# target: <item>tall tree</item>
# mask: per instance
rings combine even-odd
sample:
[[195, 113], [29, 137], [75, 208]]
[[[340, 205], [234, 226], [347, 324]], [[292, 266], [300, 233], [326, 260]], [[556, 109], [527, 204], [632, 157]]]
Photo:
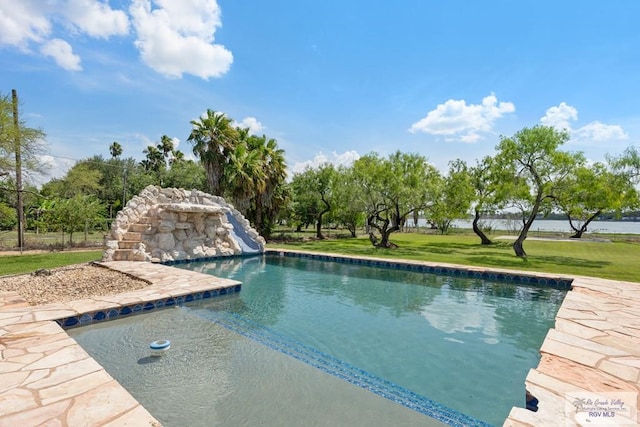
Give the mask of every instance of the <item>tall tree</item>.
[[191, 121], [192, 130], [187, 140], [193, 145], [193, 152], [201, 161], [206, 171], [208, 188], [211, 193], [218, 196], [224, 196], [224, 177], [225, 169], [229, 161], [230, 154], [234, 151], [238, 138], [238, 131], [232, 124], [232, 120], [223, 113], [219, 113], [209, 109], [199, 119]]
[[16, 210], [3, 202], [0, 202], [0, 231], [7, 230], [12, 230], [17, 224], [17, 217]]
[[91, 229], [97, 224], [101, 224], [104, 220], [104, 206], [96, 197], [82, 194], [77, 194], [70, 198], [56, 198], [45, 201], [42, 206], [42, 220], [44, 224], [48, 224], [51, 230], [61, 230], [68, 234], [70, 245], [73, 241], [73, 235], [75, 232], [84, 231]]
[[154, 145], [149, 145], [143, 150], [143, 154], [145, 154], [145, 159], [141, 160], [141, 165], [148, 171], [156, 174], [159, 176], [166, 168], [165, 158], [163, 152]]
[[611, 172], [602, 162], [589, 165], [584, 164], [577, 167], [567, 178], [566, 184], [559, 188], [555, 201], [560, 210], [567, 216], [570, 226], [574, 233], [571, 238], [581, 238], [588, 228], [589, 224], [605, 211], [613, 211], [619, 214], [624, 210], [638, 207], [638, 195], [628, 174]]
[[18, 246], [22, 249], [24, 241], [23, 183], [30, 172], [38, 172], [42, 170], [43, 165], [38, 156], [44, 152], [44, 134], [41, 130], [27, 127], [25, 122], [19, 118], [19, 104], [16, 90], [12, 90], [12, 99], [0, 93], [0, 178], [13, 174], [15, 181], [15, 192], [17, 197], [16, 210], [18, 225]]
[[[203, 166], [199, 163], [195, 162], [192, 160], [185, 160], [183, 156], [177, 156], [171, 159], [170, 167], [165, 176], [164, 183], [167, 187], [171, 187], [189, 189], [195, 189], [203, 191], [206, 191], [206, 178]], [[179, 150], [177, 153], [182, 154]]]
[[287, 174], [284, 150], [279, 148], [276, 139], [260, 136], [253, 136], [248, 139], [249, 150], [260, 152], [262, 172], [257, 177], [264, 180], [264, 184], [260, 186], [253, 199], [248, 213], [248, 217], [260, 234], [266, 237], [269, 236], [280, 211], [287, 202], [289, 196], [285, 182]]
[[607, 159], [615, 172], [627, 175], [632, 180], [636, 183], [640, 181], [640, 150], [635, 146], [631, 146], [626, 149], [622, 155], [618, 156], [607, 156]]
[[473, 211], [474, 216], [472, 223], [472, 229], [481, 240], [481, 245], [488, 245], [493, 242], [486, 236], [480, 225], [482, 215], [492, 211], [494, 206], [497, 184], [491, 175], [493, 160], [491, 156], [487, 156], [480, 161], [470, 170], [471, 182], [475, 194]]
[[113, 159], [114, 158], [118, 158], [122, 155], [123, 151], [122, 145], [115, 141], [109, 146], [109, 151]]
[[503, 168], [503, 172], [511, 176], [514, 181], [524, 180], [528, 189], [525, 201], [529, 208], [523, 220], [523, 226], [513, 246], [516, 257], [527, 257], [523, 244], [534, 221], [539, 213], [546, 209], [550, 209], [551, 203], [555, 197], [559, 187], [566, 184], [567, 177], [582, 160], [582, 155], [561, 151], [560, 147], [569, 139], [568, 133], [548, 126], [536, 126], [532, 128], [524, 128], [510, 138], [502, 137], [497, 149], [496, 161]]
[[399, 151], [386, 158], [382, 158], [376, 153], [367, 154], [354, 162], [354, 178], [358, 186], [362, 189], [360, 197], [365, 209], [367, 218], [366, 222], [372, 244], [377, 247], [392, 248], [398, 246], [390, 242], [390, 235], [394, 232], [399, 231], [409, 215], [416, 211], [426, 208], [433, 195], [433, 179], [438, 173], [435, 167], [427, 163], [426, 158], [416, 154], [406, 154]]
[[102, 172], [89, 163], [80, 161], [78, 162], [68, 171], [63, 179], [64, 189], [60, 195], [63, 197], [72, 197], [78, 194], [92, 195], [97, 196], [102, 192], [102, 187], [100, 183], [102, 179]]
[[471, 184], [474, 192], [473, 201], [473, 211], [474, 217], [472, 221], [472, 230], [480, 237], [482, 245], [490, 245], [492, 242], [485, 234], [480, 223], [483, 216], [494, 213], [505, 208], [505, 207], [510, 200], [521, 199], [520, 195], [524, 195], [525, 199], [529, 193], [528, 188], [524, 180], [513, 176], [509, 168], [505, 168], [497, 162], [495, 157], [487, 156], [470, 169]]
[[294, 175], [292, 182], [292, 187], [294, 191], [294, 197], [298, 205], [298, 209], [305, 212], [305, 215], [311, 215], [316, 225], [316, 239], [323, 239], [326, 237], [322, 234], [323, 218], [334, 206], [334, 198], [335, 180], [337, 176], [335, 168], [331, 163], [325, 163], [315, 168], [308, 167], [302, 172]]
[[44, 140], [45, 134], [41, 129], [28, 127], [25, 121], [18, 118], [17, 126], [14, 119], [14, 102], [11, 96], [0, 93], [0, 176], [5, 175], [15, 175], [16, 167], [16, 149], [19, 148], [22, 172], [28, 175], [32, 173], [39, 173], [45, 170], [45, 166], [39, 157], [46, 152], [46, 148]]
[[352, 237], [356, 238], [358, 228], [363, 226], [365, 218], [364, 208], [359, 197], [360, 189], [356, 184], [353, 174], [353, 168], [349, 168], [342, 166], [336, 168], [336, 176], [333, 182], [333, 187], [332, 191], [334, 198], [334, 208], [332, 214], [335, 220], [349, 231]]
[[442, 234], [446, 234], [453, 220], [458, 219], [464, 219], [468, 217], [469, 212], [474, 194], [469, 170], [465, 162], [460, 159], [450, 162], [448, 174], [443, 177], [435, 176], [432, 180], [435, 184], [435, 191], [429, 207], [427, 211], [431, 222], [435, 224]]
[[162, 153], [164, 158], [168, 159], [173, 155], [174, 151], [174, 144], [172, 139], [166, 135], [163, 135], [160, 140], [160, 141], [156, 146]]
[[292, 219], [298, 233], [304, 228], [306, 229], [309, 225], [315, 224], [319, 207], [317, 193], [312, 191], [311, 178], [313, 171], [311, 168], [307, 168], [303, 171], [294, 173], [290, 184], [292, 197]]
[[252, 202], [260, 193], [264, 192], [266, 185], [266, 176], [263, 164], [262, 152], [258, 149], [251, 149], [245, 141], [241, 141], [229, 154], [229, 162], [225, 171], [224, 180], [227, 184], [226, 193], [230, 194], [236, 207], [242, 212], [246, 213], [251, 206]]

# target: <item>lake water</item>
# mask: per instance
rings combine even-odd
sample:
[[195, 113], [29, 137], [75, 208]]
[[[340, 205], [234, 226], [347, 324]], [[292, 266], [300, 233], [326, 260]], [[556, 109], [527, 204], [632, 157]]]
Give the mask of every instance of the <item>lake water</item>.
[[[640, 222], [628, 221], [593, 221], [589, 226], [587, 232], [595, 234], [597, 233], [610, 234], [640, 234]], [[568, 221], [558, 220], [536, 220], [533, 224], [531, 231], [559, 232], [568, 233], [572, 233]], [[490, 226], [494, 230], [510, 231], [519, 230], [522, 221], [515, 220], [493, 219], [485, 219], [480, 222]], [[452, 223], [452, 227], [467, 229], [472, 229], [472, 221], [467, 221], [457, 220]], [[419, 222], [420, 227], [426, 227], [427, 225], [425, 221], [421, 219]], [[412, 220], [407, 222], [412, 225]]]

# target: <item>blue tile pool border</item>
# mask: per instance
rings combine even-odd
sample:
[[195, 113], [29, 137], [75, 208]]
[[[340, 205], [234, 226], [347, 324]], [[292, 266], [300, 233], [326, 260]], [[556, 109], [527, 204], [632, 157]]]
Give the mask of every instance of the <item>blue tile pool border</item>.
[[300, 258], [306, 258], [316, 260], [401, 270], [430, 274], [461, 277], [473, 279], [479, 279], [523, 285], [543, 286], [563, 290], [571, 290], [573, 279], [564, 277], [555, 277], [547, 275], [539, 275], [493, 270], [482, 267], [472, 268], [457, 267], [434, 264], [425, 264], [418, 261], [413, 262], [405, 260], [390, 260], [363, 258], [330, 254], [325, 254], [273, 249], [266, 249], [263, 254], [257, 254], [234, 256], [219, 256], [170, 261], [162, 264], [171, 266], [181, 264], [219, 261], [224, 259], [240, 257], [246, 258], [273, 255]]
[[469, 278], [511, 283], [521, 285], [543, 286], [563, 290], [570, 290], [573, 279], [569, 278], [530, 275], [519, 273], [513, 273], [502, 271], [493, 271], [489, 269], [472, 269], [448, 266], [422, 264], [418, 262], [360, 258], [346, 256], [288, 251], [282, 251], [275, 249], [265, 250], [265, 255], [273, 255], [298, 258], [306, 258], [316, 260], [342, 263], [382, 268], [395, 269], [422, 273]]
[[184, 305], [184, 303], [203, 299], [207, 299], [229, 294], [240, 292], [241, 288], [241, 284], [235, 284], [233, 286], [195, 292], [175, 297], [169, 297], [152, 300], [144, 302], [140, 302], [81, 313], [77, 315], [54, 320], [64, 329], [68, 329], [131, 316], [149, 312], [153, 310]]

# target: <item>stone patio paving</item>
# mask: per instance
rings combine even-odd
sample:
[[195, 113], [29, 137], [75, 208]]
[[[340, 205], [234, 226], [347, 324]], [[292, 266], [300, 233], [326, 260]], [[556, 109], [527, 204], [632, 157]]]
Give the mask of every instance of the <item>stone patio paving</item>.
[[[159, 422], [151, 415], [68, 335], [54, 320], [127, 305], [233, 286], [238, 282], [156, 264], [137, 262], [110, 262], [103, 265], [149, 281], [150, 287], [114, 296], [32, 307], [15, 293], [0, 293], [0, 427], [27, 426], [160, 426]], [[568, 293], [557, 315], [555, 328], [550, 330], [541, 348], [542, 357], [539, 366], [527, 375], [526, 388], [540, 401], [536, 412], [514, 407], [503, 425], [508, 426], [550, 426], [597, 425], [590, 421], [584, 422], [575, 406], [574, 392], [607, 398], [622, 393], [633, 398], [625, 400], [626, 406], [632, 406], [629, 419], [618, 415], [615, 425], [637, 425], [640, 394], [640, 284], [582, 277], [573, 280], [573, 290]]]
[[[541, 348], [541, 360], [538, 367], [530, 371], [526, 379], [526, 389], [539, 400], [539, 410], [534, 412], [521, 408], [513, 408], [504, 426], [551, 426], [596, 425], [637, 426], [640, 419], [638, 411], [640, 404], [640, 284], [577, 276], [572, 283], [572, 291], [568, 292], [557, 314], [555, 328], [549, 331]], [[624, 417], [618, 412], [607, 420], [603, 414], [589, 416], [588, 412], [577, 411], [575, 395], [603, 401], [627, 396], [624, 402], [628, 407], [630, 418]]]
[[67, 334], [54, 320], [66, 318], [100, 310], [118, 309], [127, 305], [144, 303], [172, 297], [176, 298], [192, 293], [236, 286], [238, 282], [157, 264], [134, 262], [107, 262], [102, 265], [140, 278], [151, 283], [146, 288], [113, 296], [106, 296], [64, 303], [31, 306], [14, 292], [0, 293], [0, 427], [31, 426], [110, 426], [160, 426], [159, 422], [144, 408]]

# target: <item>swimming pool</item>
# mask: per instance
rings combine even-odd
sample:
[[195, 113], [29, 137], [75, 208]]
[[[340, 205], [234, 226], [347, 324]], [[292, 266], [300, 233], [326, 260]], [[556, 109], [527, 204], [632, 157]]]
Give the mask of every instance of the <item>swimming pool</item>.
[[[205, 418], [207, 425], [295, 425], [304, 419], [306, 425], [424, 425], [434, 421], [421, 414], [448, 414], [447, 407], [490, 424], [501, 424], [512, 406], [524, 404], [524, 379], [529, 369], [538, 365], [538, 350], [566, 292], [560, 290], [359, 265], [269, 255], [178, 265], [186, 268], [243, 281], [242, 292], [141, 316], [70, 330], [72, 336], [165, 425], [184, 425], [186, 412], [199, 414], [190, 426]], [[169, 353], [156, 361], [146, 356], [148, 343], [156, 339], [169, 339], [173, 342]]]

